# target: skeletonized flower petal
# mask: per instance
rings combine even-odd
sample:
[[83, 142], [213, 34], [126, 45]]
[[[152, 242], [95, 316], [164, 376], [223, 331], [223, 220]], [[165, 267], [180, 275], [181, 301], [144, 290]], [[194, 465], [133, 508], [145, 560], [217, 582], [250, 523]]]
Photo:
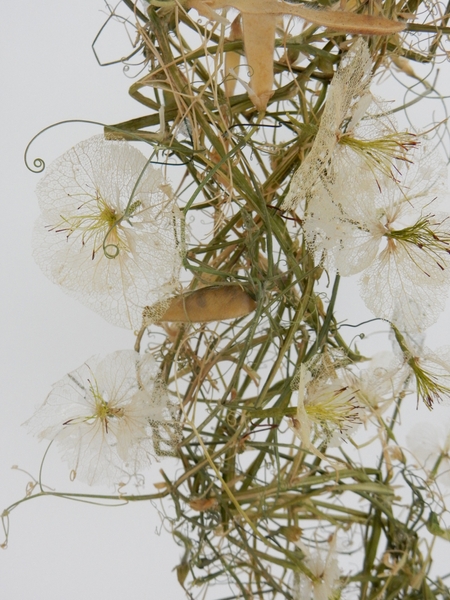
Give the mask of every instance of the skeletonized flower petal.
[[[168, 449], [177, 443], [177, 428], [174, 422], [167, 392], [158, 377], [158, 366], [150, 354], [142, 356], [132, 350], [124, 350], [112, 353], [103, 358], [95, 356], [54, 384], [52, 390], [44, 403], [26, 424], [39, 438], [54, 442], [58, 447], [64, 460], [68, 463], [72, 476], [91, 484], [102, 482], [116, 483], [148, 466], [155, 455], [155, 447], [164, 443]], [[158, 432], [158, 427], [166, 425], [166, 440]], [[172, 426], [172, 434], [167, 433]]]
[[293, 177], [283, 207], [287, 209], [295, 209], [302, 200], [308, 197], [316, 181], [321, 179], [330, 167], [330, 163], [345, 121], [351, 119], [354, 110], [358, 108], [358, 102], [366, 93], [370, 84], [371, 76], [371, 59], [367, 44], [363, 39], [359, 38], [343, 59], [335, 75], [329, 88], [325, 108], [321, 119], [320, 126], [311, 150]]
[[358, 390], [356, 396], [363, 406], [367, 407], [374, 411], [381, 413], [404, 391], [406, 382], [409, 376], [409, 370], [403, 360], [399, 360], [399, 357], [390, 352], [381, 352], [374, 355], [368, 364], [366, 368], [358, 369], [356, 373], [348, 372], [344, 378], [351, 385]]
[[316, 552], [311, 552], [307, 546], [299, 540], [295, 543], [302, 551], [305, 555], [304, 562], [311, 572], [317, 579], [313, 581], [303, 574], [300, 574], [294, 588], [294, 596], [295, 600], [329, 600], [335, 597], [339, 581], [340, 573], [339, 565], [335, 548], [335, 538], [326, 550], [317, 548]]
[[[364, 272], [360, 281], [361, 296], [366, 305], [375, 315], [392, 321], [396, 316], [401, 318], [411, 331], [421, 331], [436, 321], [445, 306], [448, 290], [449, 272], [450, 264], [445, 263], [445, 270], [441, 269], [432, 258], [419, 248], [412, 246], [388, 244], [372, 264]], [[422, 307], [426, 307], [425, 315], [416, 312], [413, 305], [407, 301], [411, 298], [415, 298]], [[405, 299], [400, 304], [398, 299]]]
[[[377, 180], [356, 163], [351, 173], [348, 169], [337, 172], [332, 183], [316, 185], [314, 195], [310, 200], [304, 222], [305, 235], [310, 248], [317, 253], [326, 252], [327, 267], [334, 267], [344, 276], [361, 273], [360, 284], [362, 298], [376, 316], [400, 323], [409, 332], [419, 332], [435, 322], [444, 306], [450, 280], [450, 216], [435, 211], [448, 195], [445, 172], [441, 159], [436, 153], [430, 153], [425, 145], [413, 152], [414, 163], [404, 163], [399, 171], [400, 181], [381, 176]], [[417, 306], [426, 308], [418, 312]]]
[[336, 179], [345, 172], [344, 179], [348, 181], [356, 171], [363, 171], [365, 176], [372, 175], [372, 179], [382, 175], [396, 179], [397, 163], [407, 161], [407, 152], [417, 145], [416, 135], [406, 132], [398, 132], [393, 118], [387, 114], [382, 102], [374, 98], [369, 89], [372, 75], [371, 66], [371, 58], [367, 43], [359, 38], [343, 58], [329, 87], [325, 107], [320, 121], [320, 125], [311, 150], [293, 177], [283, 207], [287, 209], [295, 209], [304, 200], [312, 201], [322, 187], [327, 191], [336, 185]]
[[35, 227], [33, 244], [35, 259], [45, 274], [66, 291], [115, 325], [135, 329], [141, 326], [143, 308], [167, 298], [176, 288], [182, 259], [181, 220], [173, 200], [163, 193], [160, 186], [163, 182], [161, 172], [149, 166], [143, 154], [126, 142], [107, 141], [101, 136], [96, 136], [78, 144], [50, 165], [47, 173], [37, 186], [37, 193], [42, 214]]
[[450, 486], [450, 434], [448, 430], [448, 421], [445, 428], [442, 423], [426, 422], [422, 422], [413, 427], [408, 434], [406, 438], [407, 445], [426, 472], [432, 477], [442, 481], [446, 486]]

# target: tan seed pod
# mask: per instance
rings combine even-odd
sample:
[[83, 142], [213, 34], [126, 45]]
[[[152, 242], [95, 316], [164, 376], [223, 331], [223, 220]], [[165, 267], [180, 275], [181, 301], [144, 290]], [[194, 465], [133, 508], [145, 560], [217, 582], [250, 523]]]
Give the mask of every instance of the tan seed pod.
[[[362, 14], [343, 10], [318, 10], [287, 2], [275, 0], [186, 0], [186, 7], [195, 9], [209, 19], [224, 23], [224, 17], [215, 11], [223, 8], [232, 7], [241, 12], [243, 27], [245, 51], [251, 74], [249, 97], [259, 111], [264, 112], [273, 93], [273, 61], [276, 21], [276, 16], [287, 15], [296, 16], [316, 25], [336, 31], [361, 35], [392, 35], [404, 30], [407, 25], [403, 22], [395, 21], [382, 16]], [[228, 98], [234, 89], [232, 84], [227, 81], [226, 92]], [[235, 58], [229, 57], [226, 67], [227, 76]]]
[[[236, 78], [231, 76], [230, 70], [234, 71], [240, 66], [241, 56], [238, 52], [231, 51], [226, 53], [225, 60], [225, 72], [226, 76], [225, 83], [225, 93], [226, 97], [230, 97], [234, 95], [237, 82]], [[241, 24], [241, 17], [239, 14], [231, 24], [231, 31], [228, 39], [231, 41], [243, 40], [243, 36]]]
[[[232, 7], [243, 13], [261, 15], [293, 15], [319, 26], [327, 27], [333, 30], [361, 35], [389, 35], [405, 30], [406, 23], [395, 21], [382, 16], [362, 14], [347, 11], [331, 10], [319, 10], [308, 8], [298, 4], [275, 0], [187, 0], [186, 8], [194, 8], [201, 14], [212, 20], [224, 20], [215, 10], [227, 7]], [[260, 42], [267, 43], [265, 39], [261, 37]]]
[[217, 507], [218, 503], [216, 498], [212, 497], [213, 498], [198, 498], [194, 499], [189, 502], [189, 506], [195, 511], [204, 512]]
[[275, 40], [275, 35], [277, 16], [270, 14], [256, 14], [242, 13], [244, 36], [245, 53], [251, 72], [250, 86], [252, 91], [249, 93], [249, 97], [259, 111], [265, 111], [269, 100], [273, 94], [273, 80], [274, 74], [273, 67]]
[[199, 323], [232, 319], [247, 315], [257, 307], [254, 299], [238, 285], [228, 286], [211, 286], [185, 293], [172, 299], [167, 309], [159, 320], [161, 322]]

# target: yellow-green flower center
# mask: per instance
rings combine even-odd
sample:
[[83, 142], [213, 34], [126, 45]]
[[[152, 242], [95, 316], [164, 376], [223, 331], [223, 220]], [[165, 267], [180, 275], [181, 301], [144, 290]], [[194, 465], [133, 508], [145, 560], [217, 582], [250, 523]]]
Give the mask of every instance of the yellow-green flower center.
[[109, 402], [105, 400], [99, 391], [97, 386], [95, 383], [95, 388], [91, 383], [90, 390], [93, 396], [95, 403], [95, 411], [93, 415], [87, 418], [87, 420], [100, 420], [102, 427], [108, 434], [108, 424], [109, 420], [123, 417], [124, 413], [123, 407], [115, 407]]
[[53, 229], [57, 232], [65, 232], [68, 238], [76, 233], [81, 234], [81, 245], [84, 247], [88, 245], [92, 248], [92, 259], [101, 248], [107, 258], [116, 258], [120, 251], [129, 251], [128, 243], [124, 234], [122, 224], [124, 220], [129, 220], [141, 204], [141, 201], [135, 201], [124, 211], [120, 213], [107, 202], [97, 189], [96, 195], [79, 206], [75, 215], [67, 216], [61, 215], [62, 223]]
[[400, 160], [410, 162], [407, 157], [407, 152], [416, 146], [417, 142], [414, 135], [410, 133], [400, 132], [395, 132], [382, 137], [373, 139], [360, 139], [353, 137], [351, 133], [345, 133], [339, 136], [339, 143], [350, 148], [361, 156], [372, 171], [377, 170], [390, 177], [396, 178], [392, 170], [394, 160]]
[[341, 431], [349, 426], [350, 422], [356, 422], [358, 415], [354, 401], [355, 399], [355, 392], [352, 388], [344, 387], [337, 390], [335, 386], [327, 385], [310, 396], [305, 402], [305, 410], [310, 420], [323, 427], [329, 430], [336, 428]]

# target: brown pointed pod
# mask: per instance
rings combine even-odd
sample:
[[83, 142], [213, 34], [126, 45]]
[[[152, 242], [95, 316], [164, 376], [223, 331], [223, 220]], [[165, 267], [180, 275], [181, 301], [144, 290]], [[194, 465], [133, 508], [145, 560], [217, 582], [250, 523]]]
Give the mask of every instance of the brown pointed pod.
[[187, 0], [187, 7], [193, 7], [209, 18], [222, 19], [216, 12], [216, 17], [212, 16], [215, 10], [227, 7], [232, 7], [244, 13], [262, 15], [284, 15], [288, 14], [297, 16], [314, 24], [338, 31], [363, 35], [390, 35], [405, 29], [406, 24], [383, 17], [338, 10], [319, 10], [308, 8], [302, 5], [276, 0]]
[[249, 97], [259, 111], [265, 111], [269, 100], [273, 94], [273, 65], [275, 41], [276, 19], [276, 15], [270, 14], [254, 14], [242, 12], [243, 29], [245, 52], [247, 60], [251, 73]]
[[233, 7], [241, 12], [243, 23], [245, 51], [251, 74], [249, 97], [259, 111], [265, 111], [269, 100], [273, 93], [273, 55], [274, 49], [276, 16], [288, 14], [299, 17], [316, 25], [330, 28], [335, 31], [363, 35], [393, 35], [405, 29], [406, 24], [383, 17], [338, 10], [311, 9], [299, 4], [275, 0], [186, 0], [186, 8], [194, 8], [209, 19], [224, 22], [224, 17], [218, 14], [216, 10], [228, 7]]
[[[234, 76], [230, 75], [230, 69], [236, 70], [240, 66], [241, 55], [237, 52], [231, 51], [226, 53], [225, 58], [225, 73], [226, 77], [225, 82], [225, 93], [226, 97], [231, 97], [234, 93], [237, 81], [237, 80]], [[234, 41], [241, 40], [243, 37], [241, 23], [241, 17], [239, 14], [231, 24], [231, 31], [229, 37], [229, 41]]]
[[229, 285], [227, 286], [211, 286], [188, 292], [171, 299], [168, 307], [159, 321], [165, 322], [199, 323], [232, 319], [247, 315], [257, 307], [254, 299], [238, 285]]

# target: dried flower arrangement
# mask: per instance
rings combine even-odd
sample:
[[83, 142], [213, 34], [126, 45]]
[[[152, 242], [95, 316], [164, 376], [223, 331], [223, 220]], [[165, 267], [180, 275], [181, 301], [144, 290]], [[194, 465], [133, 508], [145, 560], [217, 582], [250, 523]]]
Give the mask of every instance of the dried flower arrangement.
[[[424, 348], [421, 335], [440, 316], [449, 289], [450, 233], [446, 178], [443, 163], [423, 132], [399, 131], [391, 113], [373, 93], [374, 76], [397, 65], [410, 75], [410, 61], [434, 61], [449, 31], [445, 14], [436, 20], [425, 3], [343, 3], [342, 7], [272, 0], [122, 0], [136, 31], [146, 73], [130, 87], [130, 94], [148, 110], [143, 117], [105, 127], [103, 134], [81, 142], [49, 166], [37, 189], [41, 212], [34, 234], [35, 258], [45, 275], [113, 324], [136, 331], [136, 347], [91, 359], [56, 383], [43, 405], [27, 423], [31, 430], [60, 450], [74, 482], [109, 483], [122, 501], [172, 500], [165, 518], [184, 554], [176, 574], [188, 597], [208, 598], [224, 584], [223, 598], [350, 599], [443, 599], [450, 597], [445, 580], [430, 576], [432, 537], [450, 538], [441, 483], [448, 479], [448, 440], [435, 443], [426, 427], [412, 436], [413, 457], [395, 441], [399, 415], [412, 396], [429, 407], [449, 397], [450, 356]], [[340, 278], [359, 274], [361, 297], [376, 318], [390, 323], [393, 353], [366, 357], [344, 336], [334, 313]], [[173, 480], [161, 469], [163, 480], [154, 494], [125, 492], [152, 461], [167, 455], [177, 457], [182, 472]], [[5, 532], [11, 511], [25, 501], [45, 495], [71, 495], [46, 490], [39, 479], [28, 494], [3, 512]], [[156, 329], [164, 333], [159, 344], [146, 343], [147, 332]], [[371, 453], [362, 459], [357, 444], [369, 446]], [[352, 569], [341, 560], [352, 556]]]

